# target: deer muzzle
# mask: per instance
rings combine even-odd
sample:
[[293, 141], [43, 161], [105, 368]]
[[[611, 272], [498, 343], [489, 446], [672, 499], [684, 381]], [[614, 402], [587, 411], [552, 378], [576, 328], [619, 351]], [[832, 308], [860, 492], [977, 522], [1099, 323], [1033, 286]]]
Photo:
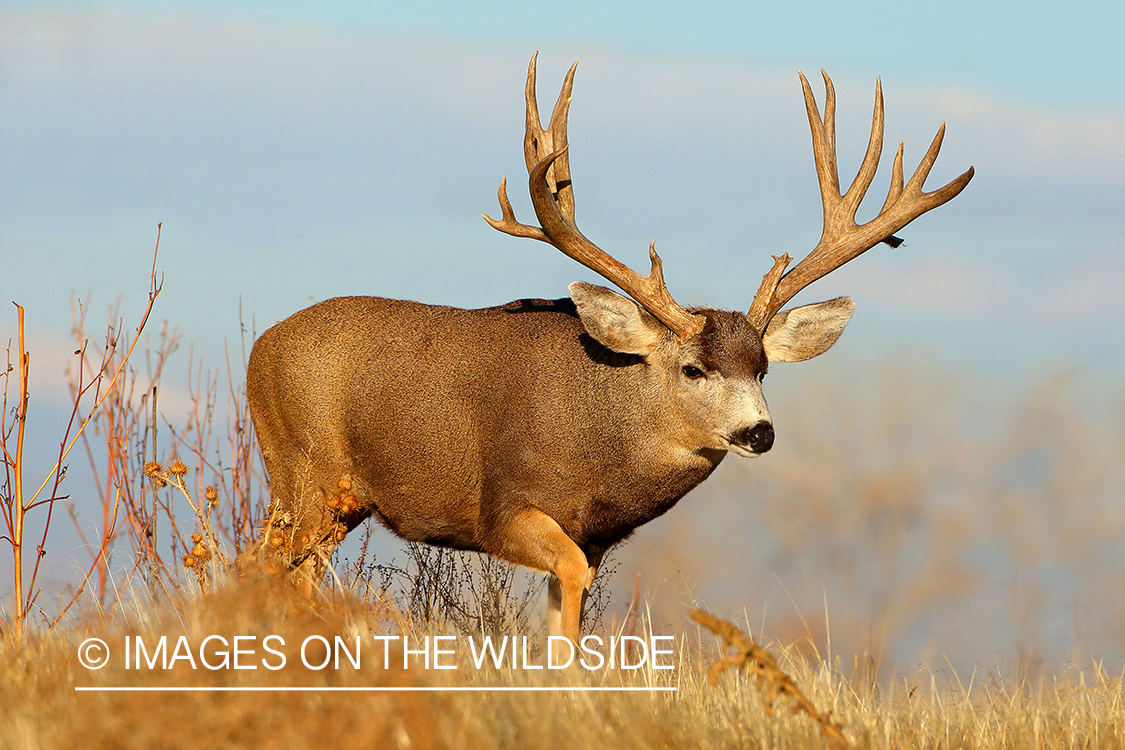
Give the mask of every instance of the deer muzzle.
[[754, 455], [765, 453], [771, 449], [774, 441], [774, 430], [771, 423], [763, 420], [751, 426], [745, 427], [735, 432], [730, 439], [731, 447], [744, 449], [741, 451], [734, 451], [741, 454], [745, 451]]

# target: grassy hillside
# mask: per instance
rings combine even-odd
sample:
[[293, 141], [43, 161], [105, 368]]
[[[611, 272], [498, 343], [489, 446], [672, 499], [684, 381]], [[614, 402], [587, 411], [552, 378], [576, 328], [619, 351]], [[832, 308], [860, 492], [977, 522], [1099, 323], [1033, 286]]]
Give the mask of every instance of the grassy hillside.
[[[483, 635], [441, 629], [416, 630], [400, 615], [353, 603], [325, 603], [313, 609], [278, 586], [247, 584], [223, 586], [217, 593], [150, 609], [136, 609], [114, 623], [77, 623], [45, 635], [29, 634], [21, 644], [6, 643], [0, 651], [1, 748], [164, 748], [298, 746], [362, 746], [412, 748], [512, 748], [566, 746], [616, 748], [822, 747], [935, 748], [1125, 747], [1125, 705], [1120, 678], [1090, 665], [1057, 676], [900, 674], [880, 685], [866, 680], [854, 664], [827, 663], [772, 643], [783, 670], [829, 726], [838, 724], [843, 739], [834, 739], [801, 705], [782, 678], [753, 661], [721, 671], [713, 686], [707, 681], [711, 665], [721, 657], [719, 641], [705, 628], [674, 634], [674, 656], [661, 659], [673, 669], [588, 669], [578, 666], [557, 670], [524, 668], [544, 663], [540, 648], [532, 647], [527, 664], [477, 667], [468, 640]], [[436, 663], [414, 654], [404, 669], [401, 642], [374, 641], [374, 635], [408, 636], [414, 650], [426, 635], [447, 635]], [[80, 666], [79, 643], [97, 634], [112, 652], [107, 665], [96, 671]], [[337, 635], [357, 654], [358, 667], [346, 656], [321, 668]], [[145, 643], [143, 655], [125, 668], [124, 639]], [[585, 692], [585, 688], [667, 688], [671, 691]], [[82, 688], [145, 688], [146, 692], [85, 692]], [[234, 636], [241, 636], [239, 669], [234, 669]], [[648, 635], [642, 622], [629, 625], [638, 638]], [[168, 644], [162, 657], [155, 650], [162, 635]]]

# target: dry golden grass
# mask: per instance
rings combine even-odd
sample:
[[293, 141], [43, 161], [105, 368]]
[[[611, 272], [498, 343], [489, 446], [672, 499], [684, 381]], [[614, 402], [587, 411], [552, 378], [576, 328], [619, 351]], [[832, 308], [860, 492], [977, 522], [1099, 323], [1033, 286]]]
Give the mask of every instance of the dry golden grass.
[[[339, 669], [310, 670], [299, 663], [291, 646], [286, 667], [279, 670], [192, 669], [183, 659], [170, 669], [125, 669], [119, 653], [126, 636], [142, 635], [150, 645], [163, 634], [171, 644], [183, 634], [196, 650], [207, 635], [280, 636], [293, 645], [310, 635], [370, 639], [375, 634], [418, 634], [404, 620], [377, 615], [371, 607], [337, 602], [312, 609], [281, 586], [242, 581], [157, 612], [135, 611], [124, 623], [79, 625], [0, 647], [0, 701], [6, 718], [0, 724], [0, 748], [148, 748], [353, 746], [433, 748], [611, 747], [615, 748], [823, 748], [851, 746], [881, 748], [1109, 748], [1125, 746], [1125, 702], [1120, 679], [1093, 668], [1068, 677], [1028, 679], [977, 676], [971, 685], [948, 684], [931, 674], [898, 676], [883, 688], [847, 678], [826, 663], [808, 659], [795, 649], [778, 648], [779, 661], [725, 631], [755, 663], [762, 680], [743, 670], [729, 670], [716, 680], [708, 679], [724, 648], [705, 631], [676, 634], [675, 669], [623, 671], [476, 669], [464, 648], [456, 652], [456, 670], [404, 668], [395, 648], [387, 665], [366, 650], [359, 669], [344, 661]], [[602, 687], [614, 685], [675, 687], [675, 692], [390, 692], [367, 688]], [[119, 655], [100, 671], [83, 669], [77, 656], [79, 642], [97, 633]], [[309, 692], [222, 691], [81, 692], [75, 687], [163, 688], [304, 687]], [[816, 708], [784, 711], [797, 704]], [[257, 665], [262, 651], [248, 660]]]
[[[801, 633], [764, 646], [729, 623], [703, 616], [707, 630], [655, 626], [638, 588], [623, 625], [606, 616], [614, 635], [675, 636], [674, 670], [476, 668], [464, 647], [454, 655], [458, 669], [404, 668], [399, 650], [385, 667], [372, 645], [382, 635], [468, 637], [481, 631], [540, 637], [529, 616], [538, 609], [534, 584], [521, 595], [508, 567], [484, 563], [469, 577], [465, 560], [427, 548], [412, 550], [413, 566], [369, 561], [365, 544], [358, 562], [341, 566], [319, 606], [311, 607], [277, 582], [229, 581], [225, 562], [254, 541], [264, 515], [264, 486], [237, 364], [227, 376], [195, 374], [187, 425], [158, 420], [154, 395], [177, 338], [162, 335], [147, 379], [133, 369], [111, 326], [103, 359], [79, 357], [74, 415], [63, 445], [84, 441], [101, 507], [69, 508], [90, 556], [75, 588], [48, 612], [36, 576], [51, 528], [66, 469], [64, 454], [47, 474], [45, 500], [23, 491], [22, 428], [27, 417], [28, 360], [21, 344], [4, 386], [12, 395], [0, 424], [6, 470], [0, 490], [15, 597], [0, 605], [0, 748], [350, 747], [439, 748], [609, 747], [614, 748], [1125, 748], [1125, 698], [1121, 678], [1093, 662], [1052, 673], [917, 671], [893, 675], [885, 662], [833, 657], [823, 642], [860, 644], [860, 637], [827, 639], [828, 624], [801, 622]], [[1099, 642], [1112, 646], [1120, 632], [1121, 584], [1111, 551], [1120, 548], [1122, 473], [1118, 461], [1125, 438], [1117, 418], [1092, 432], [1059, 397], [1025, 399], [1046, 429], [1018, 429], [1016, 444], [1002, 438], [994, 451], [966, 449], [953, 409], [935, 409], [931, 382], [909, 377], [896, 380], [926, 391], [896, 399], [894, 389], [877, 383], [882, 410], [860, 409], [852, 385], [816, 388], [790, 434], [825, 443], [777, 455], [755, 477], [753, 503], [731, 491], [731, 504], [766, 509], [764, 523], [730, 507], [715, 513], [729, 530], [767, 527], [778, 540], [771, 570], [797, 559], [818, 573], [816, 591], [830, 575], [850, 583], [841, 631], [869, 632], [873, 613], [887, 612], [887, 640], [927, 613], [957, 601], [975, 583], [965, 555], [985, 530], [1018, 552], [1011, 557], [1019, 569], [1049, 560], [1108, 572], [1096, 590], [1107, 624]], [[362, 639], [365, 656], [359, 667], [309, 669], [289, 649], [284, 669], [209, 669], [176, 659], [169, 668], [126, 669], [122, 656], [126, 639], [141, 636], [150, 646], [162, 636], [196, 654], [209, 636], [281, 636], [290, 647], [309, 637]], [[652, 535], [660, 559], [690, 559], [681, 546], [687, 538], [706, 556], [721, 542], [711, 529], [686, 530], [680, 515], [671, 540]], [[105, 640], [115, 657], [102, 669], [90, 671], [79, 662], [79, 646], [92, 636]], [[1009, 490], [1002, 470], [1017, 477], [1040, 454], [1051, 457], [1047, 479]], [[765, 567], [716, 562], [714, 578], [747, 586]], [[615, 687], [669, 688], [650, 692], [599, 692], [575, 689]], [[1049, 532], [1018, 521], [1021, 514], [1050, 520]], [[938, 515], [928, 503], [957, 487]], [[83, 691], [82, 687], [145, 688], [135, 692]], [[227, 429], [216, 429], [226, 389]], [[810, 472], [805, 455], [830, 456]], [[981, 522], [962, 505], [987, 510]], [[88, 539], [82, 521], [98, 519]], [[153, 269], [149, 303], [159, 289]], [[924, 423], [923, 442], [910, 429]], [[680, 611], [662, 620], [686, 622]], [[785, 633], [775, 615], [769, 628]]]

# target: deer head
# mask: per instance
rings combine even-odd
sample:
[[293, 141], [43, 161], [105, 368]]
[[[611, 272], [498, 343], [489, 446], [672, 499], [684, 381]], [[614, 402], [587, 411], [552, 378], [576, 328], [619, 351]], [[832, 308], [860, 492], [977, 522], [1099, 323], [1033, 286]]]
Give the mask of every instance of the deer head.
[[[728, 369], [741, 359], [753, 378], [741, 377], [741, 387], [711, 387], [688, 401], [700, 403], [700, 414], [721, 415], [731, 424], [708, 424], [721, 443], [714, 446], [745, 456], [761, 454], [773, 445], [774, 432], [760, 387], [768, 362], [798, 362], [823, 354], [839, 338], [855, 307], [847, 296], [781, 311], [782, 306], [809, 284], [881, 242], [899, 243], [894, 233], [925, 212], [954, 198], [974, 176], [972, 167], [941, 189], [926, 194], [921, 189], [938, 155], [944, 132], [944, 123], [908, 184], [903, 183], [901, 143], [895, 158], [891, 185], [884, 205], [876, 218], [859, 226], [854, 217], [873, 179], [880, 159], [884, 127], [881, 82], [877, 82], [874, 114], [868, 148], [858, 174], [846, 193], [840, 194], [835, 142], [835, 91], [827, 73], [823, 73], [827, 95], [823, 120], [806, 77], [800, 74], [813, 140], [813, 148], [824, 210], [822, 239], [802, 261], [786, 273], [792, 259], [786, 254], [775, 258], [772, 268], [765, 275], [742, 324], [727, 317], [722, 341], [744, 340], [738, 355], [724, 357]], [[540, 227], [517, 222], [502, 179], [498, 193], [503, 218], [483, 217], [492, 227], [508, 234], [547, 242], [627, 292], [632, 302], [605, 288], [577, 282], [569, 290], [588, 334], [612, 351], [649, 356], [662, 349], [673, 349], [678, 372], [704, 391], [720, 372], [704, 364], [704, 351], [711, 351], [713, 343], [699, 340], [709, 318], [700, 311], [679, 306], [668, 291], [654, 240], [649, 249], [651, 267], [648, 276], [637, 274], [582, 235], [574, 220], [575, 203], [568, 156], [567, 123], [576, 63], [569, 70], [546, 129], [542, 126], [536, 100], [536, 55], [531, 58], [525, 89], [526, 119], [524, 150], [532, 202]], [[742, 408], [718, 408], [717, 401], [739, 400]]]

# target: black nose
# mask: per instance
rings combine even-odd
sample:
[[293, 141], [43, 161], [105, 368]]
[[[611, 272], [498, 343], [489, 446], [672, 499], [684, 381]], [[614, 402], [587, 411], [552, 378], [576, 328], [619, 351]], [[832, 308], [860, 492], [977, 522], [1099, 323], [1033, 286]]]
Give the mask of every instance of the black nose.
[[761, 421], [752, 426], [744, 428], [736, 432], [731, 440], [733, 444], [744, 447], [748, 447], [755, 453], [764, 453], [770, 450], [774, 441], [774, 432], [771, 422]]

